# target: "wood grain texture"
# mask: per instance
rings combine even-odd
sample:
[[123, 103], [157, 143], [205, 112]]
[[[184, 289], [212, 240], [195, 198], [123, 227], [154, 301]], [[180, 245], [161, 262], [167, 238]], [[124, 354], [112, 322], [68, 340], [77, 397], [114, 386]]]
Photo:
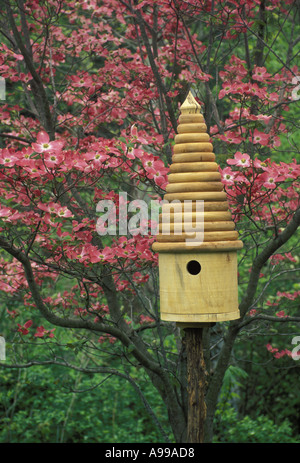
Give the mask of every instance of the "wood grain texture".
[[173, 154], [172, 158], [172, 162], [176, 163], [177, 162], [185, 162], [183, 163], [190, 162], [206, 162], [215, 161], [215, 154], [211, 152], [206, 152], [199, 151], [195, 152], [191, 152], [187, 153], [187, 152], [183, 153]]
[[[204, 118], [202, 114], [198, 113], [200, 114], [182, 114], [180, 115], [178, 120], [179, 122], [179, 124], [194, 123], [202, 123], [204, 122]], [[181, 108], [182, 110], [182, 107]]]
[[[185, 253], [159, 253], [160, 282], [160, 311], [162, 320], [182, 322], [217, 322], [239, 317], [237, 287], [237, 257], [236, 252], [223, 252]], [[187, 264], [193, 260], [198, 261], [202, 269], [198, 275], [191, 275], [187, 269]]]
[[178, 144], [182, 144], [200, 142], [209, 142], [210, 138], [208, 134], [203, 132], [201, 133], [187, 133], [177, 134], [175, 137], [175, 143]]
[[[173, 202], [175, 203], [169, 202], [171, 203], [166, 203], [162, 205], [162, 213], [174, 212], [183, 212], [186, 206], [190, 207], [191, 204], [192, 210], [193, 211], [195, 211], [197, 206], [195, 202], [190, 203], [178, 202]], [[219, 201], [221, 202], [215, 201], [205, 201], [204, 204], [204, 211], [221, 211], [228, 210], [229, 206], [227, 201]]]
[[[226, 221], [231, 220], [231, 213], [229, 210], [225, 211], [204, 211], [203, 213], [191, 212], [184, 212], [182, 211], [170, 213], [170, 215], [166, 213], [159, 216], [161, 219], [161, 223], [165, 222], [166, 223], [170, 222], [171, 223], [177, 223], [177, 224], [181, 222], [183, 224], [188, 221], [195, 222], [199, 222], [203, 221], [212, 222]], [[166, 217], [166, 220], [163, 219]]]
[[213, 162], [186, 162], [182, 163], [177, 163], [171, 164], [170, 169], [170, 173], [175, 173], [194, 172], [198, 172], [196, 173], [205, 172], [218, 171], [218, 167], [217, 163]]
[[177, 128], [177, 130], [179, 134], [184, 133], [198, 133], [207, 132], [207, 127], [205, 123], [187, 123], [183, 124], [179, 124]]
[[209, 181], [211, 182], [206, 182], [202, 181], [204, 182], [189, 182], [175, 183], [171, 183], [167, 184], [166, 189], [167, 193], [186, 192], [200, 192], [221, 191], [223, 190], [223, 186], [221, 182]]
[[186, 348], [187, 358], [187, 373], [188, 395], [188, 414], [187, 437], [187, 442], [191, 444], [194, 443], [204, 443], [206, 412], [207, 409], [205, 399], [208, 383], [207, 379], [208, 375], [206, 368], [204, 355], [203, 334], [203, 328], [188, 328], [184, 330], [185, 334], [184, 340]]
[[216, 253], [226, 251], [237, 251], [243, 248], [243, 243], [239, 240], [234, 241], [226, 241], [204, 242], [196, 242], [192, 245], [188, 245], [184, 242], [170, 243], [164, 243], [154, 242], [151, 249], [155, 252], [164, 253], [171, 253], [175, 254], [179, 253], [191, 253], [195, 252], [200, 254], [204, 252]]
[[[216, 171], [217, 172], [188, 172], [172, 173], [168, 175], [168, 179], [169, 183], [173, 183], [200, 182], [210, 182], [221, 181], [221, 175], [220, 173]], [[222, 188], [223, 190], [223, 185]]]
[[175, 145], [174, 146], [173, 150], [174, 154], [184, 153], [197, 152], [211, 152], [213, 151], [213, 147], [212, 143], [208, 142], [194, 142], [192, 143], [182, 143]]
[[175, 242], [184, 242], [188, 240], [195, 239], [203, 230], [203, 242], [215, 242], [219, 240], [227, 241], [235, 241], [238, 237], [238, 232], [233, 230], [227, 230], [209, 231], [205, 230], [205, 234], [203, 228], [199, 226], [198, 231], [194, 231], [195, 229], [195, 225], [189, 232], [185, 227], [185, 231], [181, 233], [177, 233], [163, 234], [163, 228], [161, 233], [159, 233], [156, 237], [157, 242], [164, 242], [168, 243]]
[[168, 201], [178, 200], [182, 201], [187, 200], [192, 200], [217, 201], [227, 200], [227, 196], [225, 192], [223, 191], [215, 192], [217, 191], [204, 192], [206, 191], [203, 191], [199, 192], [190, 192], [172, 193], [168, 193], [164, 195], [164, 199]]
[[[204, 222], [204, 231], [222, 231], [220, 230], [230, 231], [234, 230], [234, 223], [231, 221], [224, 221], [222, 222]], [[170, 223], [170, 231], [171, 233], [183, 231], [188, 232], [193, 231], [193, 230], [195, 226], [195, 222], [185, 222], [184, 224], [180, 223]], [[159, 224], [159, 233], [163, 233], [163, 224]]]

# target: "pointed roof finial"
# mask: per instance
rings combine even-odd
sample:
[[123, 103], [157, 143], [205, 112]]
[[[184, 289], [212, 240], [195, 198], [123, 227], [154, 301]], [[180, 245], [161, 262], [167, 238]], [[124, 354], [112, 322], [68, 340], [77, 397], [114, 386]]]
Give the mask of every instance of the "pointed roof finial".
[[180, 110], [182, 115], [183, 114], [200, 114], [201, 107], [197, 102], [191, 92], [190, 90], [189, 92], [183, 104], [182, 103]]

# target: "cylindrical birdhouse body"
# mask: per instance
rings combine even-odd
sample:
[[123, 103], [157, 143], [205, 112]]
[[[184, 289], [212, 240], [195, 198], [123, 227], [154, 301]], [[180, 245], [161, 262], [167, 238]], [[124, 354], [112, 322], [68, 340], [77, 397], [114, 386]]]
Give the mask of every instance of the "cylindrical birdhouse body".
[[237, 291], [237, 253], [233, 251], [225, 252], [205, 252], [201, 253], [195, 252], [183, 253], [160, 253], [159, 258], [161, 319], [167, 321], [174, 321], [188, 324], [203, 323], [207, 322], [211, 323], [239, 318]]
[[181, 108], [179, 120], [178, 133], [175, 137], [175, 143], [170, 172], [160, 219], [159, 233], [152, 249], [159, 253], [160, 297], [161, 320], [176, 322], [184, 326], [195, 326], [199, 324], [231, 320], [239, 318], [237, 272], [237, 250], [242, 248], [242, 242], [238, 240], [238, 234], [232, 219], [212, 145], [209, 140], [203, 117], [200, 113], [200, 107], [190, 93]]

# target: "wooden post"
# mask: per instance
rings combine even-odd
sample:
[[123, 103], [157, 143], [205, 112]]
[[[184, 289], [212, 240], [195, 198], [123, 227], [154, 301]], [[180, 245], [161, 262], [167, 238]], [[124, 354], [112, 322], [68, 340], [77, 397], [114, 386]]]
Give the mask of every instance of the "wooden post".
[[185, 330], [187, 359], [187, 372], [188, 394], [188, 418], [187, 441], [189, 443], [204, 443], [204, 430], [206, 415], [206, 409], [205, 396], [207, 384], [207, 374], [205, 364], [203, 349], [203, 328], [186, 328]]

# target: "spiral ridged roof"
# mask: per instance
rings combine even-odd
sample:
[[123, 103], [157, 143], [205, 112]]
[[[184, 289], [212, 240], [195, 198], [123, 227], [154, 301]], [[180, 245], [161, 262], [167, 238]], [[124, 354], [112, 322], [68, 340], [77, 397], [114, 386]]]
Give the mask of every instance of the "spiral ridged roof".
[[[203, 116], [200, 112], [201, 108], [190, 92], [181, 107], [181, 113], [179, 117], [178, 132], [175, 137], [175, 142], [166, 191], [164, 198], [168, 203], [163, 205], [160, 217], [159, 232], [152, 247], [154, 252], [172, 252], [195, 251], [199, 252], [214, 251], [228, 251], [242, 249], [243, 243], [238, 240], [238, 235], [230, 212], [226, 193], [224, 189], [212, 145]], [[186, 242], [200, 235], [193, 234], [194, 227], [201, 222], [203, 233], [200, 241]], [[200, 213], [197, 204], [197, 200], [204, 200], [204, 213]], [[190, 213], [184, 213], [188, 199]], [[165, 222], [170, 223], [170, 229], [163, 227]]]

